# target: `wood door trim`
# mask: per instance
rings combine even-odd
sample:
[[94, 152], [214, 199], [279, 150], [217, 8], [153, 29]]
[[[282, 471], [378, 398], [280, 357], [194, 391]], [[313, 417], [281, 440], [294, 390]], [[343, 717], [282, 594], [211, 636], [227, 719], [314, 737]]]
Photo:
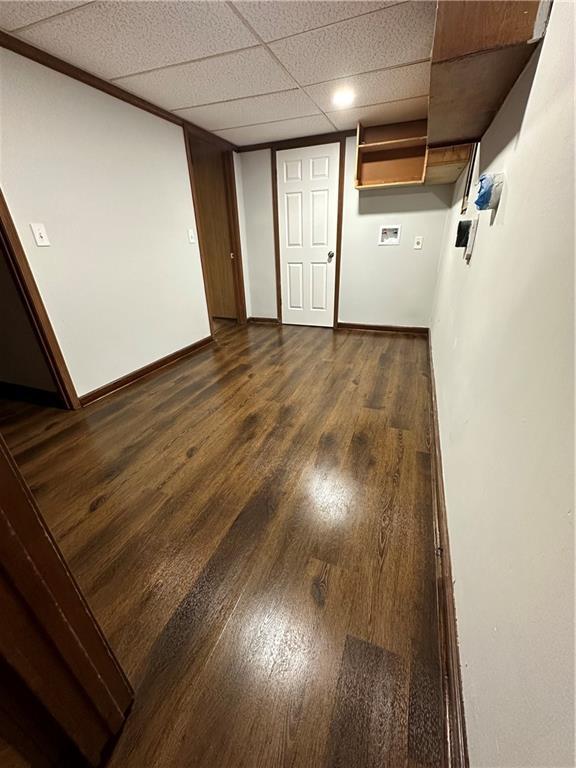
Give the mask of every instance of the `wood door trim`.
[[[17, 675], [32, 697], [42, 705], [61, 727], [69, 740], [95, 765], [108, 741], [120, 731], [133, 699], [133, 691], [75, 581], [40, 513], [33, 497], [5, 443], [0, 436], [0, 557], [1, 563], [0, 588], [11, 623], [0, 631], [2, 658]], [[8, 710], [7, 717], [17, 715], [16, 710]], [[56, 692], [51, 679], [60, 681]]]
[[234, 149], [236, 145], [178, 116], [171, 112], [127, 91], [116, 85], [80, 68], [7, 33], [0, 31], [0, 47], [4, 48], [103, 92], [122, 101], [167, 121], [186, 128], [196, 138], [212, 144], [224, 149]]
[[277, 151], [274, 147], [270, 152], [271, 160], [272, 194], [273, 212], [274, 253], [275, 259], [276, 298], [277, 310], [277, 321], [282, 324], [282, 306], [281, 283], [281, 270], [280, 249], [279, 226], [278, 192], [277, 185]]
[[210, 335], [175, 352], [163, 357], [124, 376], [92, 391], [80, 397], [80, 402], [83, 407], [128, 386], [186, 357], [199, 352], [213, 342], [213, 336]]
[[[338, 324], [338, 315], [340, 286], [341, 248], [343, 224], [343, 213], [346, 135], [355, 135], [355, 131], [323, 135], [319, 138], [326, 139], [319, 142], [303, 143], [292, 146], [279, 146], [271, 149], [271, 165], [274, 239], [276, 287], [276, 293], [278, 313], [278, 322], [282, 323], [281, 270], [279, 226], [279, 215], [277, 181], [277, 150], [314, 146], [318, 143], [339, 143], [339, 170], [336, 239], [335, 289], [334, 296], [333, 328], [336, 329]], [[290, 142], [280, 142], [277, 144], [282, 144]], [[335, 134], [340, 138], [334, 139]], [[308, 142], [308, 139], [301, 139], [304, 141]], [[316, 137], [308, 137], [312, 139]]]
[[347, 330], [367, 332], [390, 333], [398, 333], [410, 335], [423, 336], [427, 338], [429, 335], [429, 330], [427, 327], [413, 326], [380, 325], [376, 324], [365, 324], [342, 322], [338, 322], [335, 327], [335, 330]]
[[340, 295], [341, 253], [342, 242], [343, 220], [344, 185], [345, 167], [346, 145], [346, 138], [342, 137], [340, 141], [338, 197], [337, 226], [336, 253], [335, 276], [334, 312], [333, 321], [333, 327], [336, 328], [338, 324], [339, 301]]
[[444, 709], [445, 746], [448, 764], [453, 768], [468, 768], [469, 764], [458, 640], [446, 504], [444, 486], [437, 400], [431, 338], [429, 333], [428, 348], [432, 410], [431, 418], [432, 438], [432, 483], [434, 522], [434, 532], [436, 548], [436, 582], [440, 656], [442, 671], [442, 681]]
[[241, 146], [237, 146], [234, 150], [240, 153], [263, 150], [263, 149], [280, 150], [298, 148], [319, 145], [327, 143], [336, 143], [345, 138], [351, 136], [356, 136], [356, 129], [342, 131], [336, 131], [332, 133], [325, 133], [312, 136], [268, 142], [257, 144]]
[[206, 242], [206, 238], [202, 223], [202, 217], [198, 215], [199, 208], [197, 202], [199, 198], [199, 193], [196, 184], [190, 135], [186, 125], [183, 129], [189, 175], [192, 194], [193, 210], [195, 221], [198, 240], [205, 296], [209, 322], [211, 337], [215, 333], [212, 309], [210, 302], [207, 279], [206, 252], [207, 247]]
[[234, 255], [233, 266], [234, 283], [238, 324], [243, 324], [247, 322], [245, 291], [243, 272], [243, 265], [240, 232], [238, 216], [238, 204], [233, 155], [231, 151], [223, 154], [224, 174], [226, 186], [230, 235]]
[[42, 350], [51, 372], [52, 376], [64, 403], [68, 409], [76, 409], [80, 407], [80, 402], [54, 331], [43, 302], [2, 190], [0, 188], [0, 237], [8, 262], [9, 267]]

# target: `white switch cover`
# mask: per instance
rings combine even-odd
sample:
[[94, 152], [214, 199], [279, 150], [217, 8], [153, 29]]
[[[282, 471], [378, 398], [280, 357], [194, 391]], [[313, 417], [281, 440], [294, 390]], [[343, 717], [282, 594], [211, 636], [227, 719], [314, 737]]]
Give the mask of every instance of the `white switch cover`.
[[423, 245], [423, 236], [416, 236], [414, 240], [414, 249], [422, 249]]
[[29, 223], [37, 246], [42, 247], [46, 247], [51, 245], [45, 228], [44, 224], [40, 223]]
[[188, 240], [190, 244], [195, 244], [197, 243], [196, 234], [193, 228], [189, 228], [188, 231]]

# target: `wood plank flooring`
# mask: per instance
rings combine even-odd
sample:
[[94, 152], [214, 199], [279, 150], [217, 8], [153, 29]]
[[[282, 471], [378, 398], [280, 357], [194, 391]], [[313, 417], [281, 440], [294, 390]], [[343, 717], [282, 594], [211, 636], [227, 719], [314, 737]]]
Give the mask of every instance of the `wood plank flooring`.
[[76, 413], [7, 402], [0, 403], [0, 426], [58, 542], [137, 692], [134, 708], [109, 764], [115, 768], [198, 766], [216, 768], [443, 766], [443, 714], [437, 628], [430, 464], [430, 398], [427, 341], [420, 337], [297, 327], [227, 325], [219, 329], [215, 345]]

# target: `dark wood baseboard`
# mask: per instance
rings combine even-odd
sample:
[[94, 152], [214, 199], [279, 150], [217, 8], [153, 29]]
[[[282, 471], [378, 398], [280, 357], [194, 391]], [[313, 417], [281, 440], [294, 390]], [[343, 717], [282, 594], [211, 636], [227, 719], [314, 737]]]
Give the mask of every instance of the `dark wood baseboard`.
[[395, 326], [385, 325], [373, 325], [342, 322], [337, 322], [335, 326], [335, 330], [351, 330], [377, 332], [396, 333], [401, 333], [405, 334], [423, 336], [427, 338], [429, 334], [429, 329], [425, 327]]
[[272, 324], [276, 325], [280, 324], [278, 318], [256, 317], [249, 317], [246, 322], [257, 324]]
[[431, 380], [432, 418], [432, 480], [436, 559], [436, 576], [440, 655], [441, 662], [444, 709], [446, 759], [444, 763], [452, 768], [468, 768], [469, 764], [467, 745], [461, 674], [449, 539], [441, 453], [438, 412], [431, 340], [430, 334], [428, 351]]
[[39, 405], [61, 408], [66, 408], [66, 404], [60, 394], [54, 391], [50, 391], [6, 382], [0, 382], [0, 398], [3, 399], [23, 401]]
[[194, 343], [120, 378], [86, 394], [80, 397], [80, 402], [83, 407], [110, 394], [128, 386], [155, 372], [172, 364], [187, 356], [194, 354], [213, 342], [213, 337], [209, 336]]

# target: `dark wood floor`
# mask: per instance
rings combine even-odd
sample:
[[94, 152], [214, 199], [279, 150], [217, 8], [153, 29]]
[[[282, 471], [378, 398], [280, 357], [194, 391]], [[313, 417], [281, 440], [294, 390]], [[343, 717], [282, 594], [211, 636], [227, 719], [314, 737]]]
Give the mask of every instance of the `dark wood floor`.
[[427, 344], [424, 338], [284, 326], [223, 327], [216, 345], [77, 413], [10, 403], [0, 404], [0, 427], [34, 492], [47, 521], [136, 689], [136, 704], [109, 765], [116, 767], [186, 766], [268, 768], [279, 766], [363, 768], [442, 765], [442, 700], [437, 631], [430, 456], [430, 404]]

